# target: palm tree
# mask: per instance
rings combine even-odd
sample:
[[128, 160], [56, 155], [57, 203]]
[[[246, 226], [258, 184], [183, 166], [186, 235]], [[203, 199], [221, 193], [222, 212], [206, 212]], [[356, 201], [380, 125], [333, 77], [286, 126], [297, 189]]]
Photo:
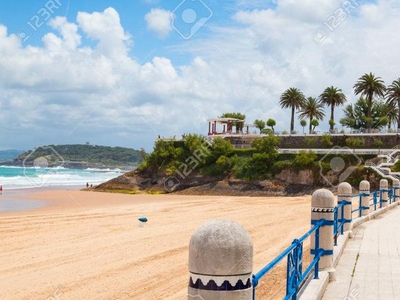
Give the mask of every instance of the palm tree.
[[332, 133], [334, 126], [334, 110], [335, 106], [343, 105], [347, 100], [345, 95], [342, 92], [342, 90], [336, 87], [330, 86], [332, 87], [327, 87], [319, 97], [320, 102], [326, 105], [331, 107], [331, 111], [330, 124], [330, 130]]
[[395, 125], [398, 121], [398, 115], [399, 117], [398, 108], [398, 104], [395, 102], [390, 102], [388, 100], [384, 106], [384, 114], [387, 118], [388, 120], [388, 127], [389, 133], [391, 130], [391, 126], [395, 127]]
[[399, 79], [393, 81], [391, 85], [388, 86], [387, 92], [385, 96], [386, 98], [386, 103], [392, 107], [396, 107], [396, 105], [398, 110], [397, 117], [397, 123], [398, 133], [400, 129], [400, 78], [397, 78]]
[[375, 77], [375, 75], [371, 73], [364, 75], [360, 77], [354, 86], [354, 91], [355, 95], [359, 94], [366, 99], [367, 103], [367, 116], [366, 114], [367, 120], [367, 132], [370, 132], [371, 126], [371, 111], [373, 99], [374, 95], [380, 97], [384, 97], [386, 89], [386, 87], [383, 81], [380, 77]]
[[305, 101], [305, 97], [304, 95], [299, 89], [291, 87], [292, 88], [287, 89], [281, 96], [280, 98], [280, 102], [279, 102], [283, 109], [284, 108], [291, 108], [291, 115], [290, 132], [294, 132], [294, 120], [295, 110], [300, 108], [304, 106]]
[[323, 104], [317, 101], [317, 99], [312, 97], [308, 97], [305, 103], [302, 108], [301, 108], [299, 117], [302, 119], [309, 118], [309, 132], [311, 135], [313, 123], [311, 122], [313, 119], [318, 120], [322, 120], [325, 115], [323, 108]]

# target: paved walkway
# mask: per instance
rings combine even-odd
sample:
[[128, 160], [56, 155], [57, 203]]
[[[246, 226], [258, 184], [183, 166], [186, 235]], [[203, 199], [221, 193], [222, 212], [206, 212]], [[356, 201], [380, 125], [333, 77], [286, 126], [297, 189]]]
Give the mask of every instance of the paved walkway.
[[353, 231], [354, 235], [352, 239], [349, 239], [347, 244], [336, 268], [336, 281], [330, 282], [322, 299], [327, 300], [383, 300], [400, 299], [400, 206], [396, 206], [395, 208], [390, 210], [374, 219], [358, 226]]

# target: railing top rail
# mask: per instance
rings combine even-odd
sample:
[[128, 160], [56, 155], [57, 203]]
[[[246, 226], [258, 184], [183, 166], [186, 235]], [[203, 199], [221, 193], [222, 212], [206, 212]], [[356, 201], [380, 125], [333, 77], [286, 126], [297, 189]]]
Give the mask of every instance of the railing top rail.
[[382, 189], [371, 191], [368, 192], [370, 193], [364, 192], [365, 193], [352, 194], [351, 197], [353, 198], [361, 196], [367, 196], [375, 193], [382, 192], [386, 192], [390, 190], [397, 189], [399, 189], [399, 187], [388, 187], [388, 189]]
[[325, 220], [321, 220], [317, 222], [316, 222], [314, 226], [306, 233], [298, 239], [295, 239], [289, 247], [287, 248], [273, 260], [263, 268], [257, 273], [253, 275], [253, 277], [256, 281], [257, 283], [259, 279], [260, 279], [276, 265], [292, 251], [297, 245], [297, 244], [302, 242], [314, 232], [318, 229], [325, 224]]

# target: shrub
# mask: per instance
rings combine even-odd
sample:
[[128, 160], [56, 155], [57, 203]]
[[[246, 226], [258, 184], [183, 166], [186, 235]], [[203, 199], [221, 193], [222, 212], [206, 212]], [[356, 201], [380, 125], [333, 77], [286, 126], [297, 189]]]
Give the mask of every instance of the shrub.
[[354, 149], [359, 147], [364, 146], [365, 142], [364, 139], [360, 138], [346, 138], [345, 142], [348, 147]]
[[331, 135], [327, 134], [324, 134], [321, 139], [322, 144], [328, 147], [332, 147], [333, 146], [333, 142], [331, 140]]
[[278, 174], [284, 170], [285, 169], [289, 169], [293, 167], [293, 161], [289, 160], [281, 160], [283, 161], [279, 161], [275, 162], [271, 168], [271, 172], [273, 175]]
[[317, 157], [316, 153], [312, 151], [300, 151], [300, 153], [295, 156], [294, 162], [294, 166], [300, 169], [303, 168], [315, 166], [316, 161]]

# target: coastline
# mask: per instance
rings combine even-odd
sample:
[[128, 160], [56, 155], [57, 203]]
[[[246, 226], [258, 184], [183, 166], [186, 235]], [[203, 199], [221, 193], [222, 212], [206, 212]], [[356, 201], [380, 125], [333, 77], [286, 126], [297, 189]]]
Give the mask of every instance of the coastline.
[[44, 193], [52, 191], [58, 192], [74, 190], [78, 190], [82, 189], [82, 186], [72, 185], [70, 186], [57, 186], [35, 187], [26, 188], [10, 189], [3, 189], [0, 194], [0, 217], [1, 214], [17, 212], [32, 211], [45, 208], [45, 207], [50, 205], [54, 205], [55, 202], [50, 199], [42, 199], [36, 196], [37, 194]]
[[[0, 232], [4, 249], [0, 254], [0, 299], [45, 299], [59, 293], [69, 299], [92, 299], [101, 297], [105, 299], [170, 299], [185, 298], [188, 278], [187, 263], [190, 237], [201, 224], [212, 219], [228, 219], [236, 221], [248, 230], [254, 244], [254, 273], [265, 265], [296, 238], [308, 230], [310, 225], [310, 196], [296, 197], [246, 197], [224, 196], [153, 195], [141, 194], [133, 195], [71, 190], [40, 190], [20, 197], [24, 199], [48, 201], [48, 205], [34, 210], [0, 213]], [[285, 287], [275, 274], [273, 287], [260, 283], [259, 293], [273, 289], [278, 295]], [[146, 216], [149, 220], [144, 227], [139, 227], [138, 217]]]

